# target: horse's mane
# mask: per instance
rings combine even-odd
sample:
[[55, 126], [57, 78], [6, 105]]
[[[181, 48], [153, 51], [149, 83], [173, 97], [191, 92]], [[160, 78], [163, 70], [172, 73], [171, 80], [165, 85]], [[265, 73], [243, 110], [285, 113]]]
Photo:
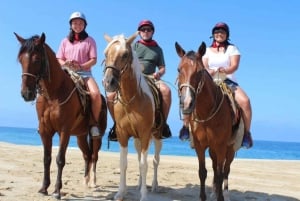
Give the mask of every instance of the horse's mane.
[[[130, 66], [133, 71], [133, 73], [137, 76], [135, 76], [137, 80], [136, 80], [138, 84], [141, 80], [142, 72], [142, 67], [139, 61], [135, 51], [133, 49], [131, 45], [130, 47], [130, 51], [131, 49], [133, 59], [131, 64]], [[113, 37], [112, 41], [109, 42], [107, 46], [104, 50], [104, 54], [106, 54], [108, 50], [114, 43], [119, 42], [122, 49], [126, 49], [126, 37], [122, 34], [121, 34]], [[141, 82], [142, 88], [148, 87], [148, 84], [144, 81], [145, 82]], [[144, 80], [143, 78], [142, 80]]]
[[[18, 58], [22, 53], [26, 52], [33, 53], [36, 47], [35, 41], [40, 37], [39, 35], [35, 35], [27, 39], [25, 39], [25, 41], [21, 46], [18, 54]], [[52, 55], [56, 55], [55, 54], [51, 47], [46, 43], [44, 43], [45, 46], [48, 51], [49, 49], [52, 54]]]
[[190, 52], [189, 50], [186, 54], [187, 57], [192, 60], [196, 60], [196, 55], [195, 51], [191, 50]]
[[35, 43], [34, 43], [37, 38], [38, 40], [39, 36], [37, 35], [35, 35], [30, 38], [26, 39], [24, 43], [21, 45], [18, 55], [18, 57], [23, 53], [26, 51], [29, 51], [27, 52], [32, 53], [35, 49]]

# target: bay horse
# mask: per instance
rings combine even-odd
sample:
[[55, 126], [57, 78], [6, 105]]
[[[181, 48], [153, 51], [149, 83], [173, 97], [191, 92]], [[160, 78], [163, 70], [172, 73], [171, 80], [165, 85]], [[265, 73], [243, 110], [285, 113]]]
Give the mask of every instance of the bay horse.
[[153, 129], [155, 121], [155, 101], [150, 88], [142, 72], [142, 68], [135, 53], [132, 48], [131, 45], [138, 33], [137, 32], [127, 39], [126, 39], [124, 35], [118, 35], [111, 37], [105, 34], [104, 37], [108, 43], [104, 51], [105, 55], [105, 65], [103, 83], [106, 92], [111, 93], [115, 93], [115, 99], [111, 113], [116, 125], [116, 132], [120, 146], [120, 183], [118, 191], [114, 198], [116, 200], [122, 200], [126, 192], [126, 177], [128, 146], [128, 141], [130, 137], [134, 137], [134, 144], [138, 154], [139, 167], [140, 173], [138, 185], [140, 189], [141, 196], [140, 201], [143, 201], [147, 199], [146, 179], [148, 166], [147, 159], [148, 153], [148, 149], [153, 138], [155, 146], [155, 152], [153, 161], [154, 169], [154, 174], [152, 184], [152, 191], [156, 191], [158, 186], [157, 177], [157, 171], [159, 163], [162, 144], [161, 140], [154, 137], [154, 132], [160, 132]]
[[47, 190], [50, 185], [50, 171], [53, 137], [57, 132], [59, 136], [59, 147], [56, 159], [57, 167], [58, 168], [55, 189], [52, 195], [58, 199], [61, 199], [62, 178], [62, 174], [66, 159], [65, 156], [70, 137], [72, 135], [77, 137], [77, 144], [82, 152], [85, 163], [84, 178], [84, 183], [86, 186], [95, 187], [96, 183], [96, 165], [98, 158], [98, 153], [101, 148], [102, 142], [102, 137], [105, 131], [107, 123], [107, 106], [104, 98], [102, 95], [102, 110], [100, 114], [100, 121], [98, 125], [100, 129], [100, 136], [91, 136], [89, 132], [92, 120], [91, 116], [91, 112], [84, 112], [80, 99], [79, 94], [76, 89], [75, 85], [69, 74], [64, 71], [59, 64], [55, 54], [51, 48], [45, 42], [46, 37], [44, 33], [39, 36], [33, 36], [29, 39], [25, 39], [14, 33], [21, 46], [18, 55], [18, 59], [22, 68], [22, 78], [21, 95], [25, 101], [32, 101], [36, 100], [36, 109], [39, 122], [38, 129], [42, 142], [44, 151], [44, 173], [42, 185], [39, 191], [40, 194], [49, 195]]
[[[191, 51], [186, 52], [176, 41], [175, 48], [177, 53], [180, 58], [178, 69], [178, 92], [183, 111], [190, 114], [190, 123], [192, 138], [197, 156], [198, 157], [199, 167], [198, 173], [200, 181], [200, 201], [206, 201], [205, 185], [205, 181], [207, 177], [207, 171], [205, 163], [205, 152], [208, 147], [209, 151], [209, 154], [212, 160], [212, 165], [214, 174], [213, 181], [213, 196], [216, 196], [217, 201], [224, 201], [223, 190], [222, 188], [224, 183], [224, 196], [226, 192], [226, 199], [229, 200], [228, 183], [228, 177], [230, 170], [230, 166], [234, 158], [236, 149], [234, 147], [236, 132], [234, 128], [234, 124], [230, 100], [222, 91], [220, 87], [215, 83], [210, 75], [205, 68], [202, 62], [202, 57], [205, 53], [206, 49], [206, 45], [203, 41], [199, 47], [197, 52]], [[240, 126], [239, 133], [243, 128], [243, 124], [241, 120]]]

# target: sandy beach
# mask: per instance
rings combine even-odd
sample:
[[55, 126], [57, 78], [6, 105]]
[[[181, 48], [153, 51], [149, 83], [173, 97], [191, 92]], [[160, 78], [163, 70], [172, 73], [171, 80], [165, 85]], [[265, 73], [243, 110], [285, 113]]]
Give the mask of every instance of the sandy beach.
[[[229, 182], [230, 197], [231, 201], [293, 201], [300, 200], [300, 161], [257, 160], [235, 159], [232, 164]], [[32, 146], [17, 145], [0, 142], [0, 201], [49, 201], [56, 200], [51, 195], [47, 196], [41, 195], [37, 192], [42, 185], [43, 165], [42, 147]], [[68, 200], [72, 201], [83, 200], [113, 200], [113, 196], [118, 191], [119, 177], [119, 153], [107, 152], [100, 151], [97, 172], [97, 187], [88, 189], [83, 186], [83, 161], [80, 150], [68, 148], [66, 159], [66, 165], [63, 172], [63, 186], [62, 190], [63, 194], [62, 200]], [[149, 155], [148, 160], [149, 164], [147, 182], [149, 189], [148, 197], [150, 201], [198, 201], [199, 194], [198, 163], [196, 157], [188, 157], [168, 156], [162, 155], [158, 172], [159, 191], [155, 193], [150, 192], [150, 187], [152, 180], [153, 173], [152, 162], [152, 155]], [[136, 188], [138, 177], [138, 164], [136, 154], [128, 154], [127, 182], [128, 188], [124, 201], [139, 201], [139, 192]], [[52, 182], [49, 188], [49, 194], [53, 193], [56, 174], [56, 165], [55, 160], [57, 149], [54, 148], [51, 167], [51, 176]], [[208, 177], [206, 183], [207, 193], [211, 192], [212, 175], [211, 162], [207, 157], [207, 163]]]

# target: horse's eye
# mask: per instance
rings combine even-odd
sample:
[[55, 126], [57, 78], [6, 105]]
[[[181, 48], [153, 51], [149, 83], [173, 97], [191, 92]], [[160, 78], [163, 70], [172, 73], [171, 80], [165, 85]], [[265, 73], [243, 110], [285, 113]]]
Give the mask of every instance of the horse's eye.
[[129, 54], [127, 52], [122, 55], [122, 59], [127, 59]]
[[177, 68], [178, 73], [180, 73], [180, 68]]

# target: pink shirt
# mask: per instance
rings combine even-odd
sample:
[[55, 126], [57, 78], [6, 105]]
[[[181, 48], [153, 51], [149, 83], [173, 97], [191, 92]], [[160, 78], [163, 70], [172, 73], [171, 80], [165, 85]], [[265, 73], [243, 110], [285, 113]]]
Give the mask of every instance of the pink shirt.
[[79, 64], [82, 64], [93, 58], [97, 58], [97, 51], [96, 44], [95, 40], [91, 37], [90, 36], [85, 39], [86, 40], [80, 41], [74, 41], [74, 43], [72, 43], [67, 39], [69, 38], [64, 38], [61, 43], [58, 51], [56, 55], [57, 59], [68, 60], [73, 60], [79, 62]]

